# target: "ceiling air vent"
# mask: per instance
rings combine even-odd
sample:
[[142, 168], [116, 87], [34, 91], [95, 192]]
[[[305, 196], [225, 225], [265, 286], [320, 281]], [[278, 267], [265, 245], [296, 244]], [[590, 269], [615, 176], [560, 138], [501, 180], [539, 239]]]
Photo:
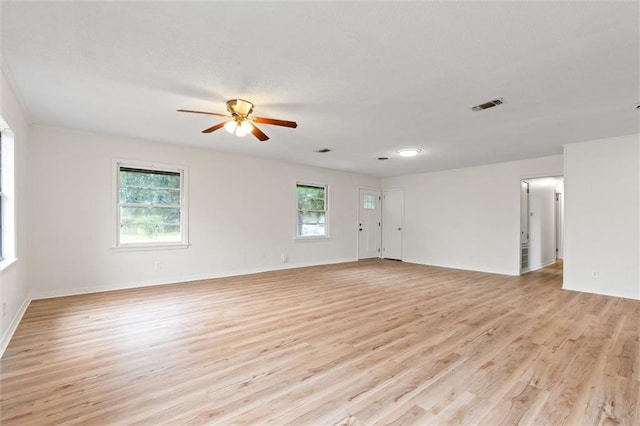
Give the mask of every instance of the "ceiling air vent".
[[327, 153], [332, 151], [332, 150], [328, 148], [324, 148], [320, 149], [314, 151], [318, 153], [324, 153], [322, 154]]
[[471, 109], [474, 111], [480, 111], [494, 107], [500, 105], [504, 103], [504, 99], [502, 98], [497, 98], [497, 99], [478, 105], [472, 107]]

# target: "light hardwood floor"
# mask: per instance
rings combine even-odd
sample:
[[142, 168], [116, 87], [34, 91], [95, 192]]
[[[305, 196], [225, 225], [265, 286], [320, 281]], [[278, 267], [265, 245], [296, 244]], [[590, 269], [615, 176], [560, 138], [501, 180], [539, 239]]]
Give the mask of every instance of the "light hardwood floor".
[[33, 301], [1, 361], [1, 425], [88, 424], [92, 425], [225, 424], [519, 424], [640, 424], [640, 301], [562, 291], [560, 264], [518, 278], [379, 260], [374, 260], [164, 286]]

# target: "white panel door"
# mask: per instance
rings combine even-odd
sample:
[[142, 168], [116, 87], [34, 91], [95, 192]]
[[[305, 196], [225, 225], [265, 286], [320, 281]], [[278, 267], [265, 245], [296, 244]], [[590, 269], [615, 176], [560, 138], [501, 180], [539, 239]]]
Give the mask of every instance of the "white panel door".
[[402, 260], [402, 230], [403, 208], [403, 189], [393, 189], [383, 191], [383, 213], [382, 218], [383, 240], [382, 239], [383, 247], [382, 257], [390, 259]]
[[358, 258], [363, 259], [380, 257], [381, 245], [381, 198], [380, 191], [360, 188], [359, 193], [359, 217], [358, 240]]

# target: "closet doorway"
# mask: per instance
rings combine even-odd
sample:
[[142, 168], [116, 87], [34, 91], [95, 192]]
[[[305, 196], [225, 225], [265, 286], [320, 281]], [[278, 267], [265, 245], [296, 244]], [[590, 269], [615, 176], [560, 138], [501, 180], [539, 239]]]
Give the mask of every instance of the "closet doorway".
[[521, 182], [520, 217], [520, 244], [521, 274], [548, 266], [563, 258], [564, 212], [564, 178], [560, 176], [524, 179]]

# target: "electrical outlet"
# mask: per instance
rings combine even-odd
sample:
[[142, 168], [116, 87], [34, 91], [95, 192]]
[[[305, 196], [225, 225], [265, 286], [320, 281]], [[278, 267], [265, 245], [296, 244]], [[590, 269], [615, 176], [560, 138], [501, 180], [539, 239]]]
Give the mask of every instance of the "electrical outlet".
[[3, 302], [2, 305], [2, 316], [5, 317], [6, 315], [6, 302]]
[[592, 278], [594, 279], [598, 279], [599, 277], [599, 271], [595, 270], [593, 270], [592, 273]]
[[288, 260], [287, 254], [283, 253], [281, 255], [281, 261], [282, 263], [286, 263]]
[[154, 267], [155, 265], [155, 270], [160, 270], [162, 269], [162, 265], [160, 261], [155, 261]]

